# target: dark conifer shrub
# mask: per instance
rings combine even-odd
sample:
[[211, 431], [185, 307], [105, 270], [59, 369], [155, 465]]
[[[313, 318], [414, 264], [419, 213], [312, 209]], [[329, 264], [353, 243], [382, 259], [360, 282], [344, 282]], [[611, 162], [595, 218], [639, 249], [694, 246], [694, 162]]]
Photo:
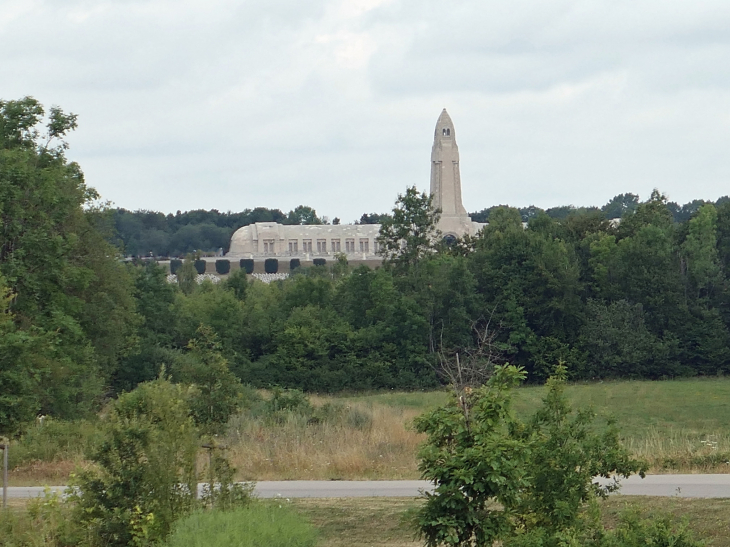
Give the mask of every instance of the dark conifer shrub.
[[254, 263], [253, 259], [241, 259], [240, 262], [240, 268], [244, 270], [248, 274], [252, 274], [254, 270]]
[[292, 271], [300, 267], [300, 259], [296, 258], [290, 260], [290, 271]]
[[216, 272], [221, 275], [227, 275], [230, 271], [230, 261], [226, 259], [220, 259], [215, 261], [215, 266]]
[[174, 259], [170, 261], [170, 270], [171, 274], [175, 275], [180, 267], [182, 266], [182, 260], [176, 259]]
[[265, 260], [265, 264], [264, 265], [266, 274], [267, 273], [277, 273], [278, 271], [278, 259], [273, 258], [269, 258]]
[[206, 261], [199, 259], [194, 262], [194, 266], [197, 273], [201, 275], [205, 273], [206, 269]]
[[316, 266], [322, 266], [326, 265], [326, 259], [320, 258], [316, 258], [313, 260], [313, 264]]

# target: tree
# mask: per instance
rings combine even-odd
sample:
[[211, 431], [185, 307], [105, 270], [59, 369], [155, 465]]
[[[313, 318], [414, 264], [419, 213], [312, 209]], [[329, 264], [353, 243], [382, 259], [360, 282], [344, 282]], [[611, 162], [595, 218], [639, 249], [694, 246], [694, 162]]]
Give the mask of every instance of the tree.
[[63, 416], [76, 416], [93, 408], [122, 356], [133, 348], [136, 321], [131, 281], [118, 261], [116, 250], [105, 241], [104, 227], [107, 216], [103, 208], [94, 205], [99, 195], [86, 185], [80, 167], [64, 157], [68, 146], [63, 138], [76, 127], [76, 116], [55, 107], [50, 108], [43, 128], [44, 108], [34, 99], [27, 97], [18, 101], [0, 101], [0, 271], [14, 297], [9, 305], [18, 330], [55, 338], [38, 360], [37, 379], [42, 412]]
[[13, 436], [20, 432], [25, 424], [31, 421], [40, 408], [40, 401], [38, 395], [38, 364], [35, 354], [42, 354], [48, 347], [43, 347], [48, 341], [31, 332], [24, 332], [15, 325], [13, 317], [9, 310], [13, 296], [4, 285], [4, 280], [0, 277], [0, 436]]
[[688, 221], [688, 234], [681, 247], [684, 260], [684, 267], [690, 287], [692, 287], [695, 297], [706, 296], [711, 296], [715, 288], [722, 286], [723, 279], [717, 246], [717, 222], [718, 218], [717, 211], [713, 204], [707, 204], [700, 207], [695, 217]]
[[417, 520], [420, 532], [429, 547], [442, 545], [463, 546], [491, 546], [494, 542], [507, 536], [513, 528], [512, 509], [518, 505], [521, 490], [528, 486], [526, 464], [526, 442], [514, 434], [518, 424], [511, 414], [511, 389], [526, 376], [522, 370], [513, 366], [497, 367], [487, 386], [469, 392], [458, 400], [454, 394], [449, 404], [417, 418], [414, 423], [418, 432], [427, 434], [427, 439], [419, 452], [419, 468], [423, 479], [434, 482], [434, 494], [426, 494], [426, 503], [418, 512]]
[[553, 546], [570, 537], [576, 546], [600, 526], [584, 509], [617, 488], [616, 481], [603, 488], [592, 482], [595, 476], [610, 478], [614, 475], [625, 477], [635, 473], [644, 474], [645, 464], [632, 458], [620, 444], [617, 430], [612, 423], [602, 430], [593, 423], [594, 415], [589, 411], [574, 412], [564, 397], [565, 367], [559, 367], [548, 383], [548, 391], [541, 406], [526, 425], [519, 422], [511, 413], [511, 389], [526, 376], [520, 368], [508, 365], [498, 366], [486, 386], [454, 396], [448, 404], [417, 418], [414, 426], [428, 436], [419, 453], [419, 467], [423, 478], [434, 482], [434, 494], [426, 494], [426, 502], [416, 515], [419, 529], [429, 547], [441, 545], [487, 547], [498, 541], [509, 541], [529, 534], [542, 540], [527, 544]]
[[174, 379], [179, 382], [193, 386], [195, 391], [190, 398], [191, 413], [196, 423], [207, 433], [218, 433], [231, 416], [240, 406], [242, 397], [242, 388], [240, 380], [230, 372], [227, 361], [221, 353], [221, 347], [213, 330], [206, 326], [201, 326], [189, 344], [187, 358], [181, 359], [172, 371]]
[[393, 209], [392, 218], [384, 218], [380, 230], [377, 240], [380, 248], [379, 254], [383, 256], [385, 261], [394, 265], [401, 270], [407, 270], [416, 266], [421, 258], [431, 253], [440, 239], [440, 234], [436, 227], [441, 213], [432, 206], [432, 196], [424, 192], [420, 194], [415, 186], [407, 188], [405, 194], [400, 194]]
[[631, 213], [635, 211], [639, 204], [639, 196], [631, 193], [627, 193], [617, 195], [604, 205], [601, 209], [607, 219], [617, 219], [622, 217], [626, 213]]
[[193, 256], [188, 255], [183, 262], [182, 266], [178, 269], [177, 274], [178, 286], [184, 295], [191, 295], [195, 290], [197, 285], [196, 280], [198, 274], [195, 268], [195, 260]]
[[287, 218], [283, 223], [293, 225], [301, 224], [306, 225], [314, 225], [323, 224], [323, 222], [317, 215], [315, 210], [308, 206], [301, 205], [289, 212]]

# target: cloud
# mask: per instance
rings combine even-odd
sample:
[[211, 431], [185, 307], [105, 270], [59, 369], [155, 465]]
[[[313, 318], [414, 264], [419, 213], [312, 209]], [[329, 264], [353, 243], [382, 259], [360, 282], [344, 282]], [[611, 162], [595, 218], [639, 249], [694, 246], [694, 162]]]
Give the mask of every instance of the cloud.
[[730, 6], [727, 2], [523, 0], [511, 2], [456, 0], [446, 4], [432, 0], [173, 0], [0, 0], [0, 45], [3, 51], [0, 97], [7, 99], [29, 95], [80, 114], [80, 128], [71, 139], [71, 156], [82, 164], [90, 184], [120, 206], [170, 211], [195, 208], [240, 209], [262, 205], [288, 209], [305, 202], [327, 216], [353, 220], [365, 212], [388, 210], [407, 184], [427, 188], [433, 124], [445, 105], [455, 121], [461, 154], [465, 204], [469, 211], [505, 202], [517, 205], [601, 204], [620, 192], [648, 193], [657, 186], [678, 201], [727, 195], [730, 86]]

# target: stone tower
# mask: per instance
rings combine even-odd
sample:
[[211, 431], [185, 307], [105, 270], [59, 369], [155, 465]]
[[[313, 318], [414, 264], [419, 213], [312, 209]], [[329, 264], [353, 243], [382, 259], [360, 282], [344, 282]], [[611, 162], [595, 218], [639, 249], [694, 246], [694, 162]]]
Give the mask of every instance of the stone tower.
[[455, 132], [453, 123], [445, 108], [437, 119], [431, 156], [431, 170], [430, 191], [433, 198], [433, 206], [441, 210], [441, 217], [438, 227], [445, 236], [450, 236], [460, 237], [466, 233], [473, 234], [476, 230], [462, 203], [459, 157], [458, 147], [455, 140]]

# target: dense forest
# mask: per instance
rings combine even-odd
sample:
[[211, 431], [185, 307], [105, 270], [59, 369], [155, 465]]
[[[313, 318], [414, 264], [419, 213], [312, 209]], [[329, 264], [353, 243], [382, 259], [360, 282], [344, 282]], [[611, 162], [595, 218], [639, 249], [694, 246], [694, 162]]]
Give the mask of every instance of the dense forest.
[[[203, 326], [207, 345], [244, 384], [291, 387], [312, 391], [431, 388], [444, 381], [442, 364], [459, 354], [463, 362], [514, 363], [525, 367], [530, 382], [542, 382], [559, 362], [564, 364], [571, 379], [653, 378], [730, 373], [730, 201], [696, 202], [679, 208], [657, 191], [644, 203], [632, 194], [620, 195], [602, 209], [528, 211], [502, 206], [487, 210], [489, 225], [477, 236], [446, 246], [436, 235], [430, 198], [409, 187], [389, 215], [363, 215], [362, 222], [378, 218], [385, 264], [378, 269], [352, 268], [344, 259], [328, 267], [299, 268], [290, 279], [265, 285], [236, 270], [221, 284], [168, 284], [166, 270], [152, 262], [123, 262], [120, 258], [133, 240], [122, 234], [164, 234], [171, 239], [186, 227], [207, 226], [225, 231], [258, 219], [294, 222], [322, 222], [311, 208], [301, 207], [288, 214], [258, 208], [235, 215], [196, 211], [167, 217], [156, 213], [131, 213], [97, 207], [98, 195], [85, 184], [80, 166], [67, 160], [64, 135], [76, 126], [76, 118], [53, 107], [47, 114], [33, 98], [0, 103], [0, 296], [0, 433], [16, 432], [39, 412], [67, 418], [94, 411], [104, 401], [164, 372], [174, 379], [206, 365], [192, 341]], [[120, 223], [146, 229], [122, 231]]]

